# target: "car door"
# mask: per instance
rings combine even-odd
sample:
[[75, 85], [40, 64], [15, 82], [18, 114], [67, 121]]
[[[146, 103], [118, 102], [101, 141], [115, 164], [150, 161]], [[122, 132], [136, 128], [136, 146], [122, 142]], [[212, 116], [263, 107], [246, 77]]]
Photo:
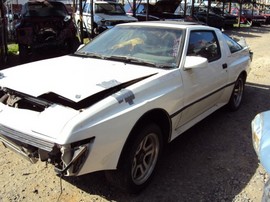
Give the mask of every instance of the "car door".
[[224, 89], [228, 80], [227, 66], [225, 62], [224, 56], [222, 55], [221, 48], [218, 38], [214, 30], [192, 30], [189, 35], [186, 53], [187, 56], [197, 56], [204, 57], [208, 59], [208, 63], [207, 67], [201, 68], [185, 69], [181, 69], [183, 78], [184, 88], [184, 94], [185, 96], [183, 113], [178, 125], [180, 127], [185, 124], [200, 116], [204, 116], [210, 114], [207, 112], [212, 112], [216, 109], [218, 105], [221, 100]]

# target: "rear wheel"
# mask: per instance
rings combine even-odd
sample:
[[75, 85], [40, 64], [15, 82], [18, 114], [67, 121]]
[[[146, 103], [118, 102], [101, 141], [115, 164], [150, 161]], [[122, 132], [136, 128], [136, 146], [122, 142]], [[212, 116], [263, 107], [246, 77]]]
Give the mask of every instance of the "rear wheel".
[[108, 181], [119, 188], [127, 192], [131, 193], [135, 193], [139, 191], [145, 187], [150, 181], [154, 173], [155, 169], [160, 157], [163, 146], [162, 135], [160, 128], [155, 124], [151, 123], [132, 134], [132, 138], [124, 151], [125, 152], [120, 161], [120, 165], [116, 171], [106, 171], [106, 176]]
[[245, 81], [244, 77], [240, 75], [235, 83], [234, 89], [233, 89], [230, 100], [228, 104], [228, 105], [230, 109], [230, 110], [234, 111], [238, 110], [242, 102], [243, 95], [244, 93]]

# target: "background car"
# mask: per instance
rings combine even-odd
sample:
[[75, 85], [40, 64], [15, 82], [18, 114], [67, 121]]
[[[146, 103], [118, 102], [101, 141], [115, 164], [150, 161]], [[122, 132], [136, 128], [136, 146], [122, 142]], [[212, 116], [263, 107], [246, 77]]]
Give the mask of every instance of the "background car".
[[[215, 12], [209, 11], [207, 14], [207, 8], [203, 7], [205, 6], [199, 6], [197, 3], [192, 9], [192, 7], [189, 3], [186, 7], [186, 15], [190, 18], [195, 22], [196, 21], [201, 24], [204, 24], [221, 29], [224, 28], [225, 24], [225, 18], [219, 15], [214, 13]], [[179, 15], [183, 15], [184, 4], [180, 4], [179, 5], [175, 11], [175, 13]], [[193, 8], [193, 12], [192, 10]]]
[[[230, 13], [231, 14], [235, 16], [239, 16], [240, 9], [236, 7], [232, 7]], [[229, 13], [228, 9], [227, 7], [227, 10]]]
[[[93, 11], [94, 16], [93, 19], [93, 31], [95, 36], [108, 29], [111, 28], [116, 25], [121, 23], [134, 22], [138, 21], [137, 19], [131, 16], [126, 14], [125, 10], [122, 4], [112, 1], [94, 1], [93, 4], [95, 9]], [[83, 31], [84, 31], [91, 34], [92, 30], [91, 29], [91, 4], [89, 0], [87, 1], [83, 1], [82, 8]], [[75, 14], [75, 21], [78, 29], [80, 30], [81, 22], [81, 20], [79, 8], [77, 8], [77, 10]]]
[[252, 25], [256, 25], [260, 26], [266, 22], [266, 17], [259, 14], [259, 11], [257, 10], [243, 9], [241, 13], [240, 22], [241, 23], [246, 24], [248, 23]]
[[224, 26], [227, 27], [232, 27], [236, 24], [238, 23], [238, 19], [237, 16], [231, 14], [225, 11], [227, 10], [224, 10], [224, 12], [221, 8], [215, 7], [211, 7], [210, 10], [211, 11], [216, 14], [221, 16], [224, 17]]
[[0, 0], [0, 64], [4, 64], [7, 60], [7, 51], [8, 53], [7, 46], [7, 23], [6, 12], [6, 8], [5, 8], [3, 3], [2, 0]]
[[175, 11], [179, 4], [177, 1], [175, 1], [161, 0], [156, 2], [151, 10], [150, 14], [159, 18], [163, 20], [173, 20], [182, 19], [183, 17], [183, 15], [178, 15], [178, 13], [175, 13]]
[[137, 193], [147, 186], [153, 178], [164, 148], [176, 138], [194, 125], [222, 107], [234, 111], [240, 108], [243, 98], [245, 82], [250, 69], [251, 58], [249, 49], [243, 38], [240, 44], [216, 28], [191, 23], [175, 21], [149, 21], [119, 24], [96, 37], [89, 43], [81, 48], [73, 54], [6, 69], [0, 72], [0, 141], [33, 163], [39, 160], [50, 163], [54, 166], [55, 171], [61, 176], [76, 176], [98, 171], [104, 171], [108, 181], [120, 189], [132, 193]]
[[[177, 2], [173, 2], [166, 0], [160, 0], [162, 1], [157, 1], [156, 3], [148, 5], [148, 13], [150, 16], [150, 20], [176, 20], [183, 19], [183, 15], [179, 15], [178, 13], [175, 13], [175, 9], [176, 9], [179, 3]], [[141, 2], [142, 3], [137, 3], [137, 13], [140, 15], [138, 16], [146, 15], [146, 9], [147, 3]], [[133, 3], [131, 2], [125, 5], [127, 10], [132, 13], [132, 11], [131, 7], [133, 7]], [[142, 18], [142, 20], [143, 22], [145, 18]]]
[[207, 25], [221, 29], [224, 28], [225, 24], [225, 18], [212, 12], [207, 13], [206, 11], [196, 11], [193, 16], [200, 21], [206, 23]]
[[[179, 7], [175, 10], [175, 5], [169, 3], [165, 1], [161, 1], [153, 5], [151, 4], [148, 5], [148, 17], [147, 21], [169, 20], [180, 21], [192, 22], [196, 22], [200, 24], [204, 23], [199, 21], [193, 17], [188, 15], [184, 17], [183, 13], [182, 13], [177, 10]], [[146, 19], [147, 3], [140, 3], [136, 4], [136, 18], [140, 21], [146, 21]], [[133, 2], [128, 2], [130, 3], [125, 4], [125, 9], [128, 15], [133, 15]], [[161, 9], [163, 8], [166, 3], [166, 8], [165, 10]]]
[[[154, 6], [151, 4], [149, 4], [141, 2], [141, 3], [136, 4], [136, 16], [135, 16], [138, 20], [139, 21], [153, 21], [160, 20], [160, 18], [156, 16], [149, 14], [153, 9]], [[127, 14], [133, 16], [133, 2], [129, 2], [124, 5], [124, 8]], [[146, 12], [148, 8], [148, 16], [147, 16]]]
[[[251, 123], [252, 135], [253, 146], [256, 153], [260, 162], [263, 166], [268, 174], [270, 174], [270, 111], [265, 111], [260, 113], [255, 116]], [[270, 200], [270, 179], [269, 177], [265, 185], [262, 198], [262, 202], [266, 202]]]
[[266, 17], [265, 25], [266, 24], [270, 24], [270, 10], [265, 10], [261, 15]]
[[27, 61], [31, 55], [34, 51], [42, 50], [45, 48], [60, 48], [68, 53], [73, 52], [78, 48], [75, 45], [76, 39], [76, 28], [73, 22], [72, 17], [68, 12], [64, 4], [60, 2], [48, 1], [29, 1], [23, 5], [19, 21], [16, 27], [16, 41], [19, 47], [19, 52], [21, 61]]

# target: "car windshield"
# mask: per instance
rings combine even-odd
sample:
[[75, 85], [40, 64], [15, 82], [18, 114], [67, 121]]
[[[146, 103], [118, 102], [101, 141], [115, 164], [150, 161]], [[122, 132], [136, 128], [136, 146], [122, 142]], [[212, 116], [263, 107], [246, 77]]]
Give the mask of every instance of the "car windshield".
[[[143, 4], [136, 4], [136, 13], [139, 14], [145, 14], [147, 10], [147, 5]], [[133, 12], [133, 4], [134, 3], [130, 2], [126, 4], [125, 4], [124, 8], [126, 12], [131, 13]], [[148, 6], [148, 10], [150, 13], [153, 9], [153, 5], [149, 4]]]
[[119, 25], [108, 30], [94, 39], [94, 40], [76, 52], [75, 54], [84, 56], [110, 60], [123, 61], [121, 62], [136, 64], [140, 64], [148, 66], [164, 68], [171, 68], [175, 67], [180, 57], [181, 43], [183, 34], [183, 30], [174, 28], [168, 28], [152, 27], [137, 25], [125, 25], [119, 26]]
[[124, 9], [122, 5], [121, 4], [111, 3], [96, 3], [95, 6], [95, 13], [99, 13], [114, 14], [118, 14], [116, 15], [122, 14], [126, 14]]
[[[145, 13], [145, 9], [144, 5], [140, 4], [136, 4], [136, 13], [143, 13], [141, 14]], [[132, 5], [129, 3], [125, 5], [124, 8], [126, 12], [131, 13], [133, 12], [133, 5]]]
[[25, 17], [41, 17], [58, 16], [64, 16], [68, 15], [67, 9], [66, 8], [64, 4], [57, 2], [52, 2], [45, 1], [41, 2], [31, 3], [26, 3], [23, 8], [22, 11], [22, 16]]

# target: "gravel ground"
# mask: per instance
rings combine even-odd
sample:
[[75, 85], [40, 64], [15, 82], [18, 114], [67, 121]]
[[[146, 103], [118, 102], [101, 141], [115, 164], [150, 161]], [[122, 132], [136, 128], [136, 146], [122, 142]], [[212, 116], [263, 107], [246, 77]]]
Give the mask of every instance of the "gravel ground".
[[39, 201], [92, 202], [119, 201], [139, 202], [160, 201], [173, 202], [177, 201], [224, 202], [230, 201], [239, 202], [260, 202], [264, 183], [268, 176], [258, 161], [252, 146], [250, 123], [257, 113], [270, 109], [270, 95], [269, 91], [270, 83], [270, 59], [269, 55], [270, 39], [270, 27], [262, 26], [263, 27], [243, 28], [231, 30], [225, 32], [233, 36], [241, 36], [245, 37], [254, 54], [251, 71], [248, 77], [243, 105], [237, 112], [231, 113], [225, 109], [221, 109], [189, 130], [170, 144], [164, 155], [156, 176], [147, 188], [137, 195], [131, 195], [120, 192], [107, 184], [102, 172], [95, 173], [78, 177], [65, 178], [61, 180], [55, 174], [52, 166], [39, 162], [35, 164], [31, 164], [7, 149], [0, 145], [0, 202]]

